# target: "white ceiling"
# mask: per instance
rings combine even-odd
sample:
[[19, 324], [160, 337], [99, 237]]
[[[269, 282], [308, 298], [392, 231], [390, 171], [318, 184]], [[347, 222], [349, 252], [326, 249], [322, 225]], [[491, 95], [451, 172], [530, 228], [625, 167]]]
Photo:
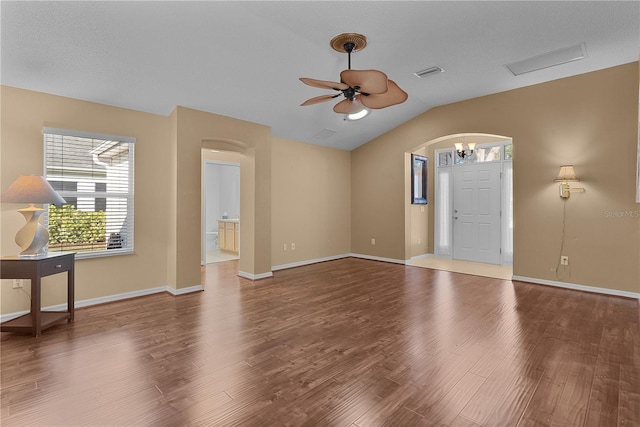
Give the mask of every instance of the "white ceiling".
[[[1, 84], [160, 114], [168, 115], [177, 104], [270, 126], [275, 136], [350, 150], [433, 107], [475, 97], [636, 61], [640, 52], [640, 2], [588, 1], [569, 2], [413, 1], [322, 1], [96, 2], [1, 2]], [[338, 81], [340, 71], [347, 68], [347, 56], [334, 51], [329, 45], [330, 39], [341, 32], [358, 32], [368, 37], [368, 47], [352, 55], [352, 69], [380, 69], [409, 94], [408, 102], [373, 112], [361, 121], [350, 122], [332, 111], [333, 102], [302, 107], [298, 104], [309, 98], [331, 92], [301, 84], [299, 77]], [[584, 42], [588, 55], [586, 59], [514, 77], [504, 64]], [[412, 73], [436, 65], [443, 67], [446, 72], [424, 79], [417, 78]], [[328, 128], [336, 133], [324, 140], [315, 135]]]

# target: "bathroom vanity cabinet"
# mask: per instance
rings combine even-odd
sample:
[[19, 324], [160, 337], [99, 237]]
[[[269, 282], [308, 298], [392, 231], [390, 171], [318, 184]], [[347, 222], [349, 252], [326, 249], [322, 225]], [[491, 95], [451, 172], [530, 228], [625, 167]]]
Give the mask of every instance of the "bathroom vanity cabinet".
[[239, 243], [239, 219], [220, 219], [218, 222], [218, 247], [224, 251], [238, 253]]

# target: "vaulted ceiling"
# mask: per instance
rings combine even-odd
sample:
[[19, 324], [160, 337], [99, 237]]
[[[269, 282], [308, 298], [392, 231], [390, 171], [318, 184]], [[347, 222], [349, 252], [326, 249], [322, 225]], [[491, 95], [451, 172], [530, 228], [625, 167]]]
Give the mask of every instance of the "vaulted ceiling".
[[[168, 115], [176, 104], [271, 126], [274, 136], [350, 150], [436, 106], [636, 61], [640, 52], [640, 2], [592, 1], [565, 2], [419, 1], [322, 1], [96, 2], [1, 2], [1, 84], [154, 113]], [[301, 107], [303, 100], [332, 92], [301, 84], [299, 76], [339, 82], [339, 72], [347, 68], [347, 56], [333, 50], [328, 43], [335, 35], [345, 32], [359, 32], [369, 39], [365, 49], [352, 55], [352, 69], [381, 69], [410, 96], [405, 103], [374, 111], [361, 121], [348, 121], [332, 111], [333, 102]], [[586, 50], [585, 59], [515, 76], [504, 65], [582, 43]], [[420, 80], [412, 73], [437, 65], [446, 71]]]

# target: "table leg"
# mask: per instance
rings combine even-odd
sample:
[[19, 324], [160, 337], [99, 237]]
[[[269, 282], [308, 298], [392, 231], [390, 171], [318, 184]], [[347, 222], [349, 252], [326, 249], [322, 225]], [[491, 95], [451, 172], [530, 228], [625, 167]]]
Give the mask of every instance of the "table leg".
[[69, 322], [74, 322], [75, 303], [74, 282], [75, 278], [74, 269], [74, 264], [70, 268], [67, 273], [68, 277], [68, 294], [67, 298], [68, 306], [68, 311], [70, 314]]
[[31, 306], [32, 328], [32, 332], [34, 336], [39, 336], [41, 333], [41, 279], [39, 275], [36, 275], [36, 277], [31, 277]]

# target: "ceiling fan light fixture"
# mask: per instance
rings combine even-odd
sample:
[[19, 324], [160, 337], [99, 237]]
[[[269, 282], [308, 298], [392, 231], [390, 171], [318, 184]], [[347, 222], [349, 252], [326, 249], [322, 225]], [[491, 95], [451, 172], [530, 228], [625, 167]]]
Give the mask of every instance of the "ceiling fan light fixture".
[[355, 113], [347, 114], [345, 116], [345, 120], [352, 121], [359, 120], [363, 118], [369, 114], [369, 110], [365, 108], [360, 111]]
[[334, 50], [348, 54], [348, 69], [340, 72], [340, 82], [335, 82], [306, 78], [300, 78], [301, 82], [309, 86], [332, 90], [339, 93], [331, 95], [321, 95], [307, 100], [300, 105], [307, 106], [332, 100], [337, 97], [344, 96], [343, 100], [334, 105], [333, 112], [345, 115], [345, 120], [357, 120], [365, 116], [369, 112], [361, 110], [379, 109], [406, 102], [408, 95], [396, 83], [389, 79], [387, 75], [378, 70], [357, 70], [351, 69], [351, 53], [363, 49], [366, 45], [366, 37], [356, 33], [343, 33], [333, 38], [330, 43]]

